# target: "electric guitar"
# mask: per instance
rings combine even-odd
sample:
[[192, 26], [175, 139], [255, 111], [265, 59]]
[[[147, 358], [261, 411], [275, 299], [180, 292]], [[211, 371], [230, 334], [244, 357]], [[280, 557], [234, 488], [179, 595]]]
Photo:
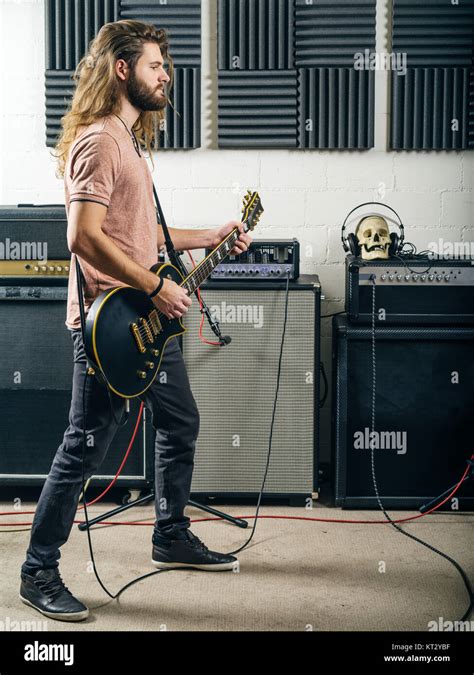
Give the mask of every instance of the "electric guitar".
[[[109, 289], [95, 299], [86, 317], [85, 334], [85, 349], [88, 359], [99, 372], [99, 378], [104, 380], [113, 392], [124, 398], [132, 398], [143, 394], [153, 382], [159, 370], [165, 347], [169, 339], [186, 331], [180, 319], [165, 317], [143, 291], [126, 286]], [[238, 228], [234, 228], [216, 248], [185, 277], [174, 265], [167, 263], [156, 265], [151, 268], [158, 276], [170, 279], [187, 289], [190, 296], [196, 290], [233, 248], [239, 234]], [[244, 198], [241, 222], [245, 223], [244, 232], [253, 230], [263, 210], [258, 193], [249, 190]]]

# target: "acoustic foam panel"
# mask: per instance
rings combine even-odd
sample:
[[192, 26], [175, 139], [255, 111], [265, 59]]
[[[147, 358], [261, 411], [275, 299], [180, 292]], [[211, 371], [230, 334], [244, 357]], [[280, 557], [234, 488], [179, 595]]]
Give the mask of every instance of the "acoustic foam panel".
[[464, 0], [456, 4], [442, 0], [393, 0], [393, 21], [392, 52], [406, 54], [408, 68], [405, 75], [399, 75], [393, 70], [391, 78], [391, 135], [390, 144], [392, 149], [459, 150], [474, 147], [473, 124], [474, 77], [473, 72], [474, 34], [474, 0]]
[[192, 148], [200, 146], [200, 114], [201, 0], [169, 0], [165, 5], [155, 0], [45, 0], [46, 56], [45, 90], [46, 98], [46, 146], [54, 146], [60, 132], [60, 120], [68, 109], [74, 88], [72, 77], [77, 64], [87, 50], [90, 42], [105, 23], [122, 19], [134, 19], [148, 22], [168, 30], [170, 39], [170, 49], [175, 65], [175, 80], [171, 95], [174, 109], [168, 106], [166, 113], [165, 128], [155, 137], [154, 148]]
[[[320, 1], [309, 4], [304, 0], [218, 0], [218, 52], [219, 86], [218, 136], [220, 147], [274, 147], [297, 148], [368, 148], [373, 146], [373, 74], [366, 71], [354, 71], [354, 53], [375, 48], [375, 0], [346, 0], [337, 3]], [[262, 87], [258, 87], [257, 73], [262, 73]], [[296, 89], [296, 111], [292, 103]]]
[[218, 137], [220, 147], [297, 147], [297, 73], [293, 70], [267, 70], [263, 71], [220, 71], [218, 75], [219, 80], [218, 97], [218, 118], [219, 122]]

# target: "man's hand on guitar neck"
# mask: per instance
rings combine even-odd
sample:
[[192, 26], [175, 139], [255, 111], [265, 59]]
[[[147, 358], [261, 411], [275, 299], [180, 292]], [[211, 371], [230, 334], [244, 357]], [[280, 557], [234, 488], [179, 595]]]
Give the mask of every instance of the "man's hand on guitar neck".
[[244, 224], [238, 221], [230, 221], [224, 225], [216, 228], [211, 229], [211, 231], [214, 235], [211, 248], [214, 248], [219, 245], [224, 238], [237, 226], [240, 232], [239, 237], [233, 249], [229, 253], [234, 256], [246, 251], [252, 241], [252, 237], [248, 233], [244, 232]]

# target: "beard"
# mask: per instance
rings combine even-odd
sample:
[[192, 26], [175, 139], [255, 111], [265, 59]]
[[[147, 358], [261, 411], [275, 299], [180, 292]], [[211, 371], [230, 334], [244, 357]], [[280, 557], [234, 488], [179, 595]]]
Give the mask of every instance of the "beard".
[[127, 93], [130, 103], [135, 107], [143, 111], [156, 111], [164, 109], [167, 105], [166, 86], [164, 92], [159, 92], [158, 89], [151, 89], [145, 84], [137, 78], [134, 70], [131, 70], [127, 85]]

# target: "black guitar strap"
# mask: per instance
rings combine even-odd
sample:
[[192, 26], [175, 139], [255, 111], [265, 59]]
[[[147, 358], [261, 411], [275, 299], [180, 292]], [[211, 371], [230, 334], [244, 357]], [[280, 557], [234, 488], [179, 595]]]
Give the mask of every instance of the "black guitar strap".
[[176, 251], [170, 236], [168, 228], [165, 219], [154, 183], [153, 184], [153, 190], [157, 211], [157, 220], [163, 230], [166, 248], [168, 255], [172, 263], [186, 276], [188, 274]]
[[86, 372], [96, 375], [97, 379], [103, 384], [106, 384], [103, 378], [97, 371], [97, 369], [90, 361], [85, 350], [85, 318], [84, 295], [85, 280], [79, 262], [77, 255], [75, 254], [77, 287], [78, 291], [78, 301], [80, 314], [80, 318], [82, 337], [86, 362]]

